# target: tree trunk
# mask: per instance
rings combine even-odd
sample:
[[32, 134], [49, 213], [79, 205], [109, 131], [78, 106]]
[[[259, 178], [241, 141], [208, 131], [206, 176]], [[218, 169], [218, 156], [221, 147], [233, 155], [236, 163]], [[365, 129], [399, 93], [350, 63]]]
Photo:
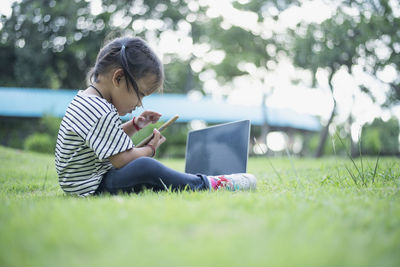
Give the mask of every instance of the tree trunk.
[[333, 88], [332, 79], [335, 72], [333, 71], [332, 70], [330, 76], [329, 74], [328, 82], [332, 95], [333, 103], [334, 103], [332, 111], [329, 119], [326, 125], [321, 133], [320, 138], [319, 144], [316, 151], [315, 156], [315, 157], [319, 158], [323, 156], [325, 144], [329, 133], [329, 127], [331, 124], [333, 120], [336, 115], [336, 101], [333, 94]]
[[357, 145], [358, 143], [353, 140], [353, 138], [351, 128], [353, 124], [353, 117], [350, 113], [349, 120], [350, 134], [349, 139], [350, 137], [350, 144], [351, 156], [353, 157], [357, 157], [358, 155], [358, 150]]
[[270, 130], [270, 128], [267, 115], [267, 108], [266, 104], [267, 96], [266, 94], [263, 94], [262, 107], [263, 122], [262, 126], [261, 137], [261, 141], [262, 139], [265, 144], [266, 142], [266, 138]]
[[189, 64], [187, 69], [187, 73], [184, 87], [185, 93], [187, 93], [191, 90], [194, 89], [194, 84], [193, 73], [190, 64]]
[[336, 107], [334, 107], [332, 111], [331, 115], [328, 121], [327, 125], [326, 125], [321, 133], [319, 144], [317, 150], [314, 156], [318, 158], [323, 156], [325, 144], [328, 136], [329, 131], [329, 127], [333, 120], [336, 114]]

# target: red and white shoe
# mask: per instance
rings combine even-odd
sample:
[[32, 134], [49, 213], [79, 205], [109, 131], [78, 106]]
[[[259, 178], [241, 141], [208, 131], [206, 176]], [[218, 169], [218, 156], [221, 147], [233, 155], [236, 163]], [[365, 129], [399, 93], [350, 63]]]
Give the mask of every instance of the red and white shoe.
[[227, 175], [211, 176], [207, 176], [209, 180], [210, 184], [210, 188], [213, 190], [217, 190], [224, 189], [231, 191], [244, 190], [255, 190], [257, 181], [254, 175], [246, 173], [239, 173], [235, 174]]

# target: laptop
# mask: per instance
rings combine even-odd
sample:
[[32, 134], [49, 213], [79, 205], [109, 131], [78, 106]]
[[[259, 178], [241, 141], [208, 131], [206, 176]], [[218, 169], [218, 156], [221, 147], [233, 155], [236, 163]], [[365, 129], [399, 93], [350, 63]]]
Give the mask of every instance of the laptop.
[[201, 173], [207, 175], [216, 175], [238, 173], [245, 173], [247, 169], [250, 129], [250, 120], [243, 120], [210, 127], [204, 129], [191, 131], [188, 133], [186, 149], [186, 155], [185, 172], [193, 174]]

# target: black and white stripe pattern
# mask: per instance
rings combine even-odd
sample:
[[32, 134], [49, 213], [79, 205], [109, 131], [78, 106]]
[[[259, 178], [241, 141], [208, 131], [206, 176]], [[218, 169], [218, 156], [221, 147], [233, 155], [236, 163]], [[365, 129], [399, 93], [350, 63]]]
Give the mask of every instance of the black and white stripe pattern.
[[80, 91], [70, 104], [61, 123], [58, 135], [55, 154], [55, 162], [61, 188], [67, 193], [83, 196], [93, 194], [100, 184], [102, 177], [112, 166], [108, 159], [111, 156], [127, 150], [133, 147], [132, 139], [122, 130], [122, 123], [117, 111], [114, 106], [103, 99], [95, 96], [86, 96]]

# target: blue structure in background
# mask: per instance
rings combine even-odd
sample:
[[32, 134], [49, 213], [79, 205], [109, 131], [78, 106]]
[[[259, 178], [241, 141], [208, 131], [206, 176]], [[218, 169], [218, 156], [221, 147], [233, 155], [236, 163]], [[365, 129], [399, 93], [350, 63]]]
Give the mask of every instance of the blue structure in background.
[[[193, 120], [203, 120], [209, 123], [221, 123], [242, 120], [251, 120], [252, 125], [264, 125], [263, 107], [259, 106], [249, 106], [233, 105], [226, 102], [213, 99], [209, 97], [203, 97], [200, 99], [192, 99], [186, 95], [174, 94], [154, 94], [143, 99], [144, 109], [157, 111], [163, 115], [162, 119], [166, 120], [177, 114], [180, 116], [178, 122], [189, 122]], [[26, 88], [0, 88], [0, 116], [7, 117], [42, 117], [45, 113], [58, 117], [62, 117], [68, 105], [78, 91], [74, 90], [57, 90]], [[319, 121], [316, 117], [305, 114], [300, 114], [292, 110], [272, 108], [267, 106], [266, 111], [267, 114], [266, 119], [270, 127], [279, 128], [290, 128], [308, 131], [319, 131], [321, 127]], [[134, 116], [130, 114], [121, 118], [127, 120]], [[133, 113], [138, 114], [142, 111], [140, 108]]]

